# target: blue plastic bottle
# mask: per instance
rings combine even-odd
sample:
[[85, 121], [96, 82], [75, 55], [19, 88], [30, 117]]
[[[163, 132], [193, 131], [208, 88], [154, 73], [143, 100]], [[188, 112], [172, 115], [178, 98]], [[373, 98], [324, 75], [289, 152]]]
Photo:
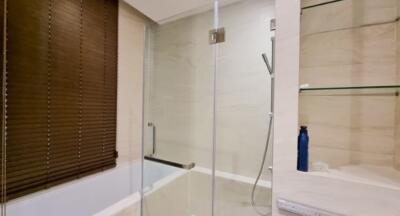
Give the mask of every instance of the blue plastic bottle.
[[298, 138], [298, 152], [297, 169], [298, 171], [307, 172], [308, 172], [308, 150], [309, 138], [307, 128], [306, 126], [301, 126], [300, 131]]

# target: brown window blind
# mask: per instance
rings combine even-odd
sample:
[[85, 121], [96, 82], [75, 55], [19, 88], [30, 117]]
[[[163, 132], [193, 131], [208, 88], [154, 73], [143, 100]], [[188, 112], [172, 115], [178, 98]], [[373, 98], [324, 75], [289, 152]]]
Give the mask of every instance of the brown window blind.
[[13, 0], [7, 2], [6, 59], [6, 94], [6, 140], [7, 150], [6, 187], [7, 199], [11, 199], [110, 168], [116, 166], [116, 117], [117, 71], [117, 38], [118, 0]]

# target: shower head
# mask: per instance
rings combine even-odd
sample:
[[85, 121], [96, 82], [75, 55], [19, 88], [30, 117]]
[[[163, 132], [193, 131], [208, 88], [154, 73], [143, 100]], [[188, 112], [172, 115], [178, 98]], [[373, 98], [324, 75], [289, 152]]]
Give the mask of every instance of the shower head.
[[273, 73], [273, 71], [268, 59], [267, 55], [264, 53], [263, 52], [262, 57], [265, 63], [270, 74], [271, 76]]

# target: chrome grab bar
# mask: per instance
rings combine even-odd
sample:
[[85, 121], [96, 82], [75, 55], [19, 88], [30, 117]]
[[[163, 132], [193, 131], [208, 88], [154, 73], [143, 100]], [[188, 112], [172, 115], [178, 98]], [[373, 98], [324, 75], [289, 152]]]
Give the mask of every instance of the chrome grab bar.
[[152, 154], [143, 156], [147, 160], [148, 160], [164, 164], [180, 168], [189, 170], [195, 167], [195, 163], [183, 164], [182, 164], [175, 162], [164, 160], [156, 157], [157, 150], [156, 135], [156, 127], [154, 123], [150, 122], [148, 122], [148, 127], [151, 127], [152, 129]]
[[152, 155], [156, 155], [156, 125], [155, 127], [154, 123], [150, 122], [148, 123], [148, 127], [152, 127]]
[[156, 158], [152, 155], [147, 155], [149, 156], [144, 156], [145, 159], [148, 160], [160, 163], [171, 166], [184, 169], [189, 170], [195, 167], [195, 163], [194, 162], [187, 164], [183, 164], [175, 162], [165, 160], [157, 158]]

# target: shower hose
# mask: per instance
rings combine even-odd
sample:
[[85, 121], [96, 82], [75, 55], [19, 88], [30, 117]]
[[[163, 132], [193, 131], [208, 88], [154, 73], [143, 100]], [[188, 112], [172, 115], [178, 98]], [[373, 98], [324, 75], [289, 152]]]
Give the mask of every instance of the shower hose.
[[262, 162], [255, 182], [252, 189], [251, 196], [251, 204], [256, 213], [261, 216], [267, 216], [271, 215], [271, 212], [264, 213], [259, 210], [256, 205], [256, 203], [255, 192], [259, 181], [261, 177], [262, 173], [264, 169], [266, 159], [269, 147], [270, 140], [271, 136], [273, 119], [273, 115], [274, 114], [270, 113], [269, 117], [269, 125], [267, 138], [265, 148], [263, 155]]

